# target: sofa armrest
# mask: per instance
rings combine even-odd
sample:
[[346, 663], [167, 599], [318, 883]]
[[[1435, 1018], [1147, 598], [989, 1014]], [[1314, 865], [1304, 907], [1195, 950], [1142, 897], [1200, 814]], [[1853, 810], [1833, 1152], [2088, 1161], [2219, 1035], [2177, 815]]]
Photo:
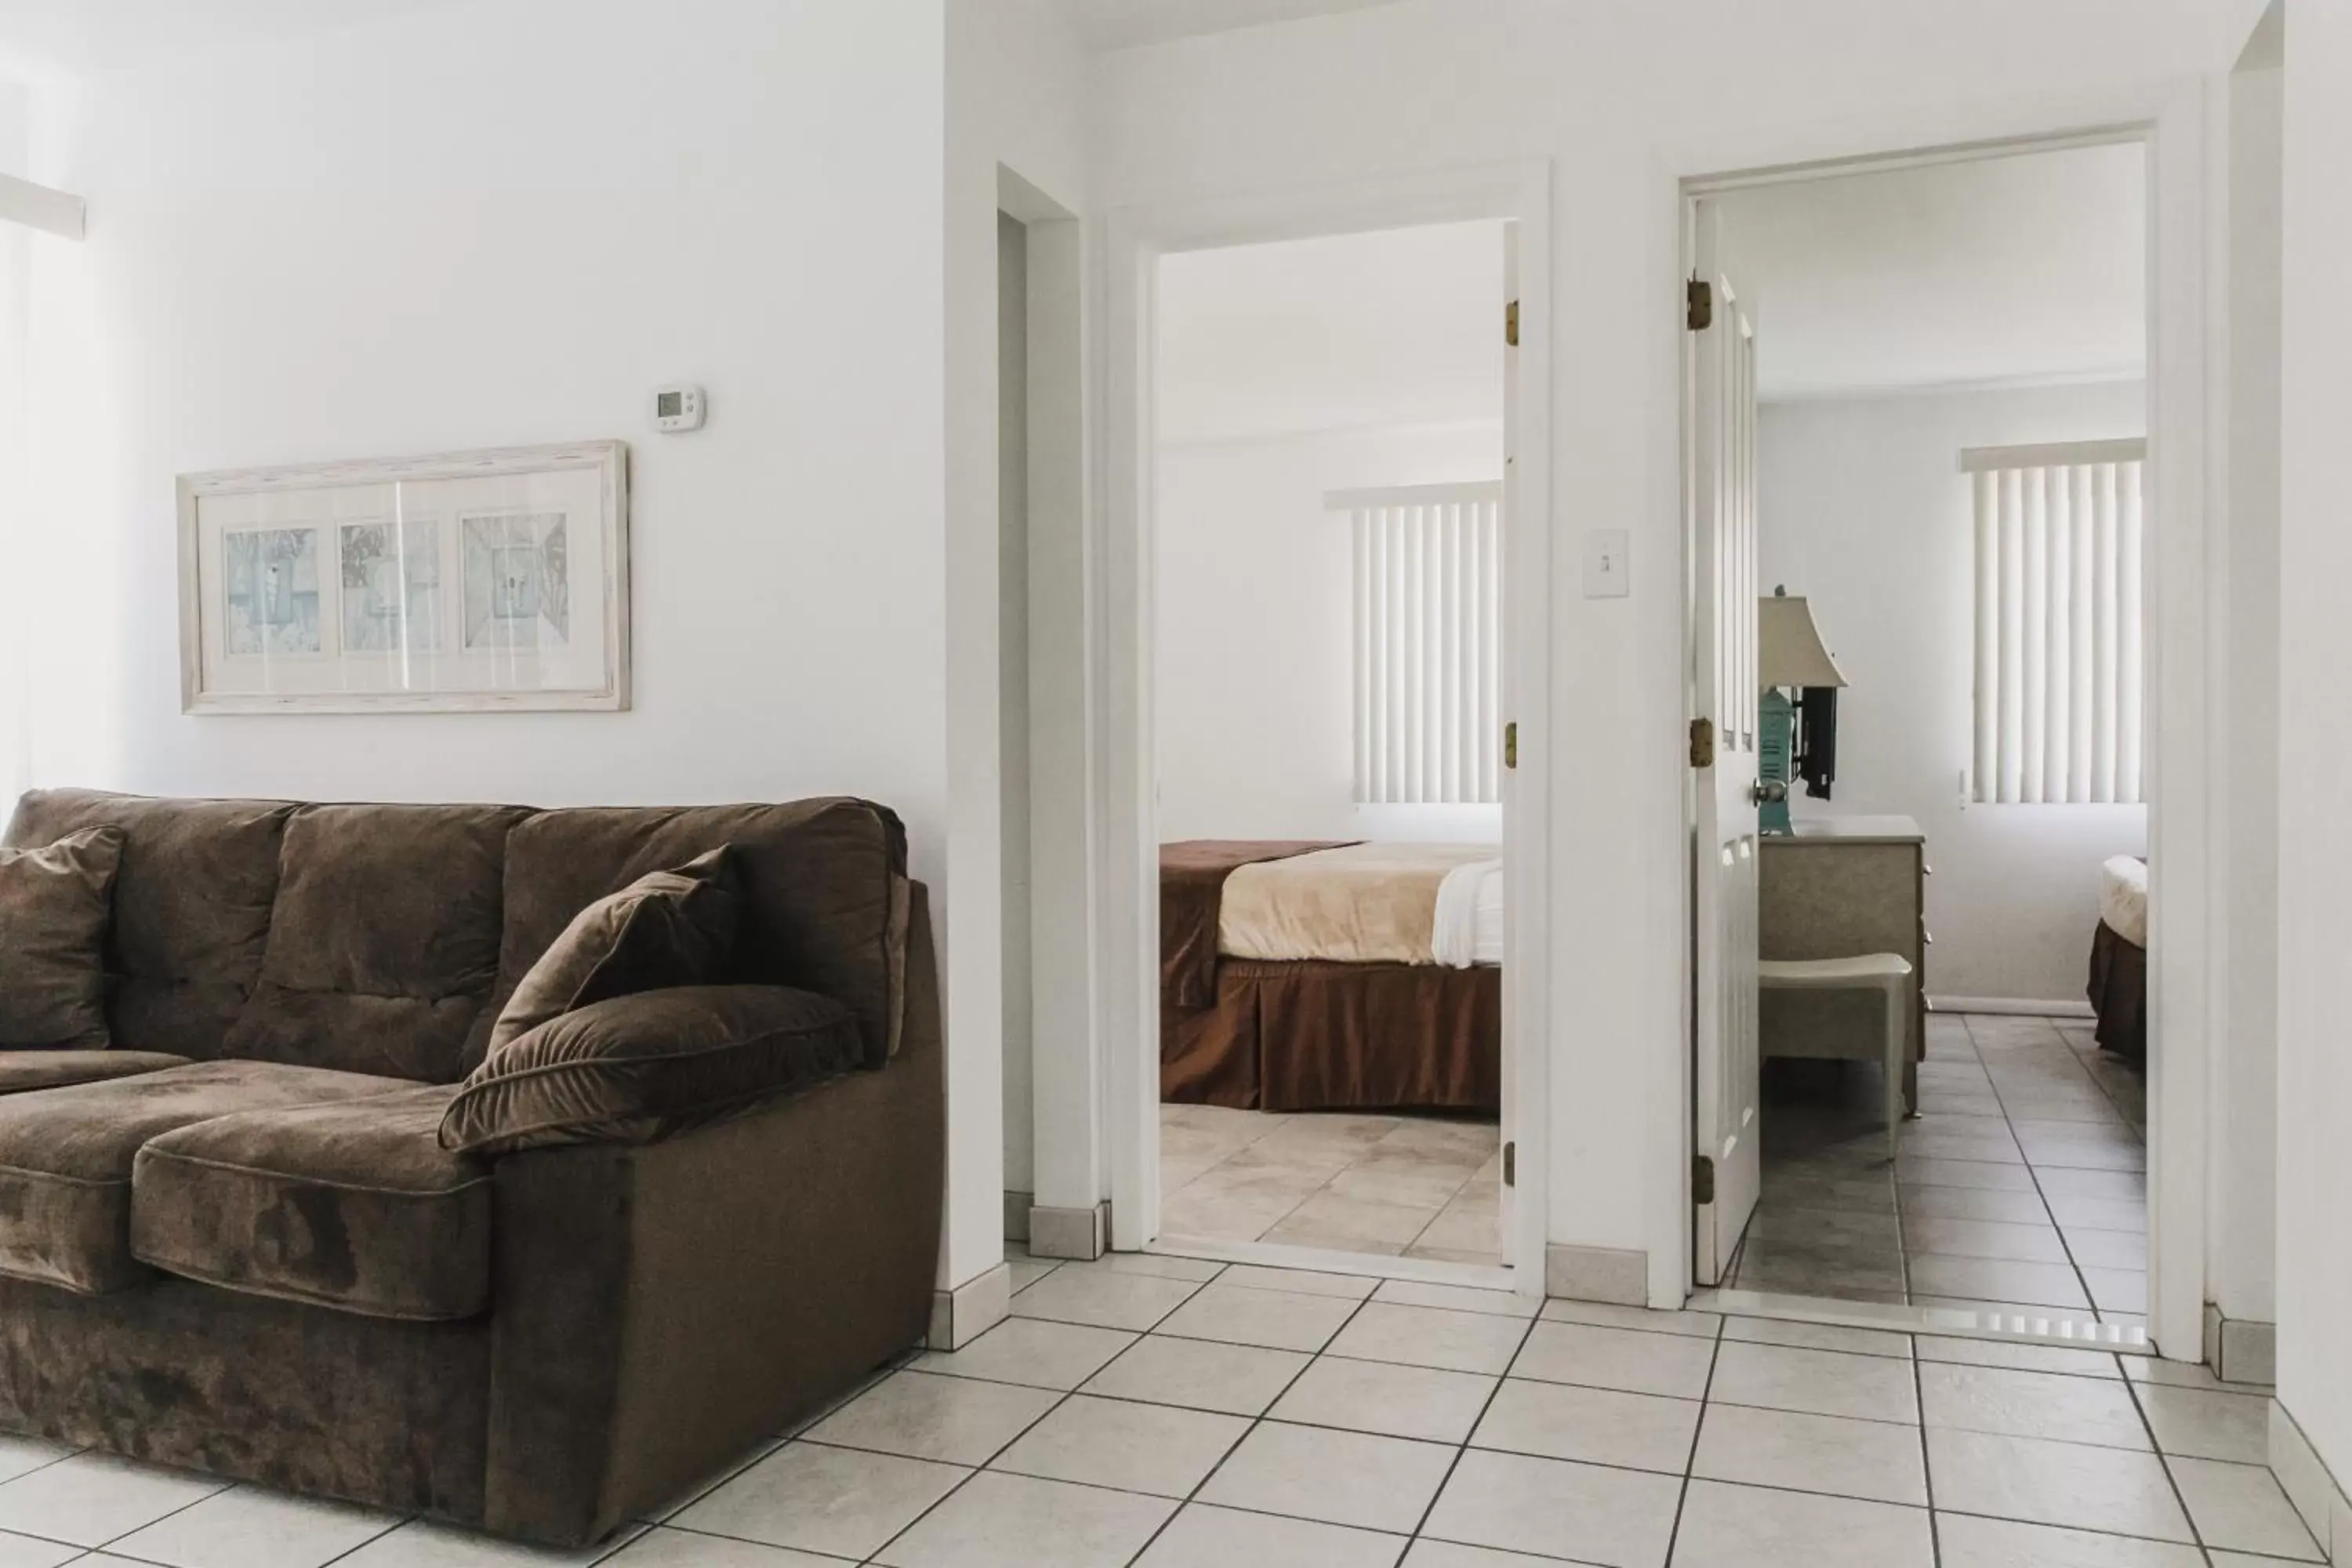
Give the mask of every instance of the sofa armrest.
[[941, 1025], [936, 962], [924, 890], [913, 887], [904, 1043], [896, 1059], [737, 1119], [642, 1147], [597, 1144], [518, 1152], [495, 1165], [494, 1294], [486, 1521], [491, 1531], [568, 1546], [594, 1541], [638, 1511], [674, 1500], [686, 1489], [922, 1337], [928, 1324], [943, 1205], [945, 1127]]

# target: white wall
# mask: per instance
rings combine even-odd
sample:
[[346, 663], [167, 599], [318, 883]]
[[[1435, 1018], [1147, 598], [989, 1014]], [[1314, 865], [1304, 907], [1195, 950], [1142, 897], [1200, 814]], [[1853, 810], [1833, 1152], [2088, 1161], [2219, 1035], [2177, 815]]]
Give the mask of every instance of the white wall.
[[2274, 67], [2239, 69], [2229, 78], [2229, 521], [2227, 558], [2227, 728], [2214, 736], [2228, 756], [2228, 808], [2222, 856], [2229, 900], [2223, 1017], [2207, 1082], [2214, 1140], [2208, 1183], [2209, 1295], [2227, 1318], [2265, 1321], [2275, 1319], [2280, 869], [2280, 556], [2281, 153], [2284, 72]]
[[2284, 118], [2283, 317], [2294, 324], [2283, 347], [2279, 709], [2297, 721], [2281, 724], [2278, 898], [2278, 1394], [2342, 1484], [2352, 1483], [2352, 1339], [2343, 1332], [2346, 1302], [2352, 1301], [2352, 1247], [2346, 1246], [2346, 1216], [2352, 1212], [2352, 1163], [2345, 1158], [2345, 1121], [2352, 1101], [2352, 1049], [2347, 1049], [2343, 957], [2352, 947], [2352, 842], [2342, 831], [2341, 780], [2352, 767], [2352, 736], [2344, 726], [2344, 671], [2352, 668], [2352, 617], [2346, 615], [2345, 584], [2352, 580], [2352, 531], [2344, 527], [2341, 469], [2352, 398], [2341, 368], [2352, 353], [2352, 300], [2341, 287], [2341, 258], [2352, 246], [2352, 186], [2344, 177], [2352, 140], [2352, 11], [2336, 5], [2295, 5], [2290, 19]]
[[1353, 801], [1352, 549], [1349, 514], [1327, 512], [1323, 498], [1331, 489], [1490, 480], [1502, 474], [1502, 429], [1496, 424], [1357, 431], [1160, 447], [1157, 459], [1158, 629], [1155, 703], [1161, 837], [1368, 837], [1500, 841], [1500, 807], [1358, 807]]
[[[1678, 174], [1855, 153], [2094, 122], [2184, 79], [2225, 69], [2259, 5], [2148, 7], [2137, 0], [1988, 0], [1960, 7], [1933, 0], [1691, 0], [1643, 5], [1558, 5], [1540, 0], [1409, 0], [1358, 14], [1124, 52], [1107, 58], [1096, 79], [1097, 202], [1103, 205], [1252, 193], [1497, 160], [1549, 159], [1555, 214], [1551, 458], [1556, 525], [1552, 711], [1535, 716], [1596, 764], [1556, 770], [1552, 815], [1549, 1227], [1554, 1242], [1648, 1252], [1652, 1291], [1662, 1300], [1678, 1290], [1688, 1263], [1653, 1240], [1686, 1226], [1686, 1163], [1673, 1131], [1688, 1125], [1685, 934], [1678, 406]], [[1578, 535], [1601, 526], [1631, 531], [1630, 597], [1584, 601]]]
[[1974, 749], [1974, 531], [1972, 489], [1957, 459], [1962, 447], [2141, 436], [2146, 432], [2145, 384], [2137, 381], [2065, 387], [1900, 395], [1766, 404], [1759, 437], [1760, 586], [1803, 595], [1850, 686], [1840, 693], [1836, 789], [1831, 802], [1796, 794], [1791, 810], [1799, 816], [1893, 813], [1916, 817], [1928, 839], [1927, 923], [1935, 938], [1927, 980], [1931, 995], [2082, 1003], [2099, 900], [2101, 862], [2112, 855], [2146, 853], [2147, 809], [2143, 805], [1966, 805], [1958, 782]]

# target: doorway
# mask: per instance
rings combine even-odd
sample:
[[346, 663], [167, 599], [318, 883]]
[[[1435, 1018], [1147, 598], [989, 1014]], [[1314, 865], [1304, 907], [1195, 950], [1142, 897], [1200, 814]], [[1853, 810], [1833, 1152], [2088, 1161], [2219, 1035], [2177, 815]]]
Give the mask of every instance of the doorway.
[[[1539, 978], [1513, 956], [1540, 949], [1540, 810], [1544, 758], [1524, 714], [1540, 710], [1541, 663], [1542, 459], [1516, 460], [1544, 407], [1541, 290], [1513, 290], [1515, 278], [1540, 277], [1542, 181], [1513, 169], [1302, 195], [1283, 206], [1131, 213], [1112, 223], [1108, 675], [1135, 713], [1105, 715], [1108, 876], [1118, 932], [1104, 975], [1114, 1017], [1131, 1019], [1135, 1043], [1109, 1058], [1113, 1246], [1540, 1291], [1541, 1260]], [[1384, 249], [1391, 269], [1473, 256], [1482, 298], [1456, 301], [1487, 370], [1477, 418], [1449, 416], [1444, 374], [1407, 378], [1419, 416], [1364, 417], [1384, 374], [1377, 344], [1323, 335], [1317, 353], [1300, 311], [1279, 306], [1280, 275], [1358, 287]], [[1204, 961], [1203, 984], [1162, 1020], [1171, 940]], [[1284, 369], [1328, 376], [1351, 346], [1360, 356], [1312, 398], [1324, 411], [1300, 423]], [[1185, 876], [1212, 889], [1211, 913], [1185, 906]], [[1288, 591], [1271, 582], [1286, 551], [1306, 573]], [[1296, 915], [1339, 910], [1337, 927], [1307, 931]], [[1257, 371], [1220, 362], [1218, 342], [1257, 360]], [[1238, 410], [1276, 428], [1216, 426]], [[1257, 528], [1255, 551], [1221, 532]]]
[[[1721, 1303], [1839, 1320], [2040, 1333], [2146, 1348], [2150, 1308], [2148, 1074], [2180, 1070], [2147, 1035], [2157, 780], [2158, 477], [2148, 440], [2160, 416], [2147, 342], [2161, 322], [2152, 278], [2151, 128], [1693, 182], [1685, 188], [1693, 290], [1690, 420], [1693, 713], [1748, 713], [1694, 769], [1694, 1197], [1693, 1277]], [[1725, 417], [1722, 387], [1708, 331], [1751, 344], [1748, 406]]]

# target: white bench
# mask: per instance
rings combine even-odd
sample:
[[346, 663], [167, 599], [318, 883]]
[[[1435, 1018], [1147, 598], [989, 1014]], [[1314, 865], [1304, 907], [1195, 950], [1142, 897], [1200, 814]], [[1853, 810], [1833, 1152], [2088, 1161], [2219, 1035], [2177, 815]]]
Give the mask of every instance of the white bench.
[[1907, 981], [1913, 971], [1909, 962], [1896, 953], [1880, 952], [1841, 958], [1801, 961], [1759, 961], [1757, 970], [1760, 989], [1829, 991], [1877, 990], [1884, 996], [1885, 1025], [1884, 1049], [1885, 1110], [1890, 1161], [1895, 1157], [1903, 1112], [1903, 1070], [1908, 1046]]

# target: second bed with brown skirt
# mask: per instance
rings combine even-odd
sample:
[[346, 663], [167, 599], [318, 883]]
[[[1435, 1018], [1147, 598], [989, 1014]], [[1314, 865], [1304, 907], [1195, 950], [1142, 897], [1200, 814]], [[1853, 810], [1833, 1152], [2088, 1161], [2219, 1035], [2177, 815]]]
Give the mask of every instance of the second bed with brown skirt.
[[1500, 1106], [1502, 891], [1500, 853], [1493, 846], [1190, 840], [1161, 847], [1161, 1100], [1265, 1110], [1429, 1110], [1496, 1115]]

